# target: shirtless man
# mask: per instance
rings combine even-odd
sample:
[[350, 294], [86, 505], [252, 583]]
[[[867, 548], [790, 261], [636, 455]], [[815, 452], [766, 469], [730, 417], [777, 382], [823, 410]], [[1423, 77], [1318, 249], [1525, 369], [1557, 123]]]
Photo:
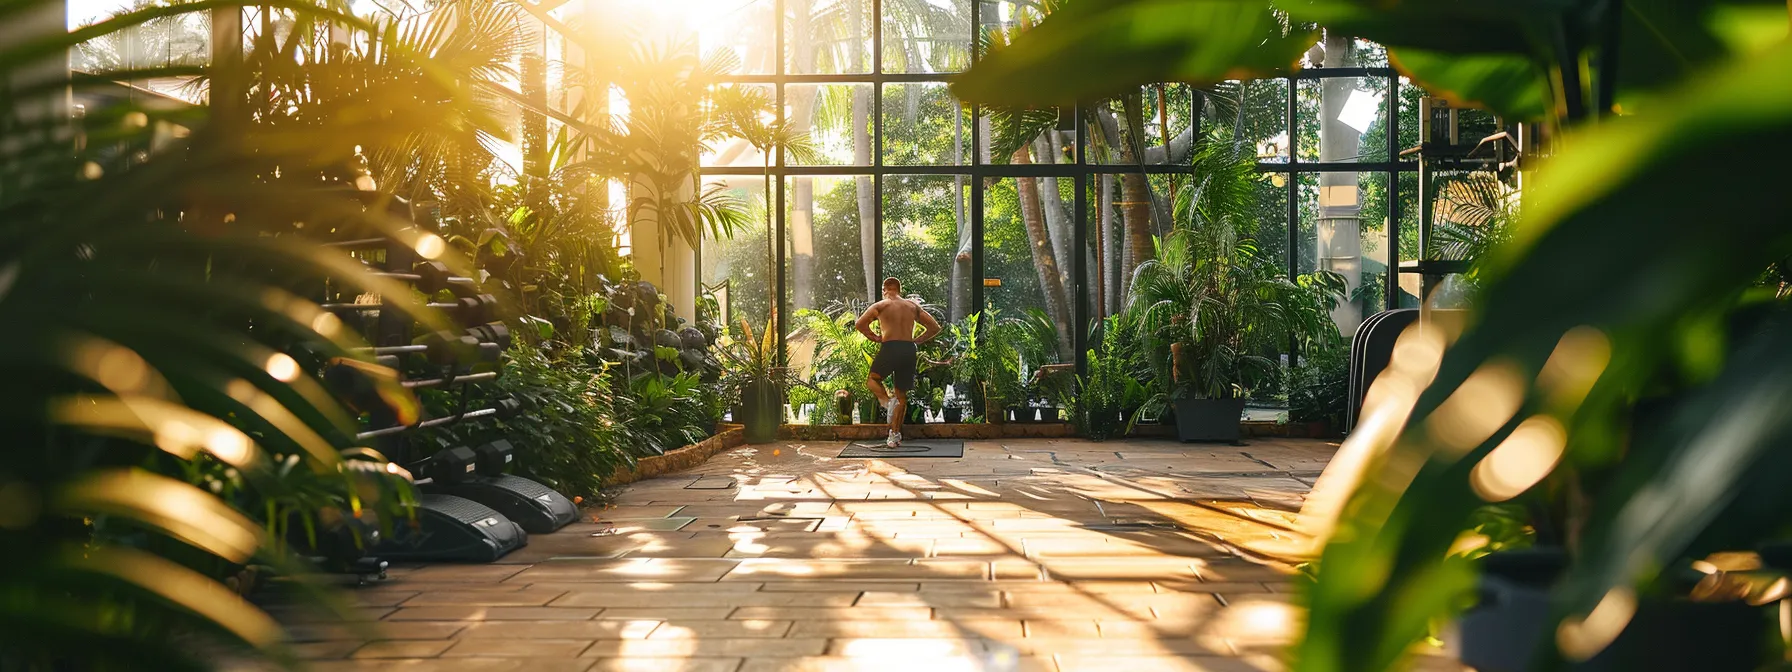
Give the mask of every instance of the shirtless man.
[[[912, 387], [917, 371], [918, 344], [929, 341], [941, 332], [940, 323], [915, 302], [902, 298], [900, 280], [891, 276], [882, 283], [883, 299], [870, 307], [856, 322], [856, 329], [872, 341], [881, 344], [877, 355], [872, 364], [867, 385], [888, 414], [890, 427], [885, 446], [896, 447], [901, 443], [901, 429], [907, 408], [906, 395]], [[885, 387], [884, 380], [893, 376], [894, 394]], [[872, 332], [870, 326], [873, 321], [879, 322], [879, 333]], [[917, 338], [914, 327], [918, 321], [924, 328]]]

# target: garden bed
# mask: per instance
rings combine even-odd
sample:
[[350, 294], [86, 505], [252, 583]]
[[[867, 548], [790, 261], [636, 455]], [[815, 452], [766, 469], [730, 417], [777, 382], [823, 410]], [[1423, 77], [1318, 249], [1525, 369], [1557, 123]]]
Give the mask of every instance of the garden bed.
[[724, 423], [718, 426], [719, 432], [707, 439], [660, 455], [639, 459], [632, 468], [618, 469], [605, 483], [610, 486], [625, 484], [692, 468], [721, 452], [741, 446], [745, 441], [743, 425]]

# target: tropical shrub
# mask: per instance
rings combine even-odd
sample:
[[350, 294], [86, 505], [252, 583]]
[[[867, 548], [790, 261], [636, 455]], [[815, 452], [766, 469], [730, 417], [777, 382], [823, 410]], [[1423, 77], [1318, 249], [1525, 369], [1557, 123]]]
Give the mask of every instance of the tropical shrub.
[[1288, 371], [1286, 386], [1290, 421], [1298, 423], [1324, 422], [1334, 431], [1341, 432], [1346, 415], [1349, 383], [1349, 348], [1335, 346], [1316, 349], [1303, 354], [1298, 363]]
[[1273, 382], [1278, 374], [1278, 354], [1292, 343], [1302, 347], [1327, 346], [1339, 338], [1329, 312], [1343, 296], [1344, 280], [1334, 273], [1320, 272], [1289, 279], [1281, 265], [1257, 244], [1254, 208], [1254, 159], [1242, 153], [1232, 142], [1209, 138], [1197, 151], [1195, 187], [1181, 192], [1177, 210], [1179, 225], [1157, 244], [1157, 258], [1142, 263], [1135, 273], [1126, 309], [1136, 323], [1159, 387], [1154, 406], [1185, 396], [1215, 399], [1243, 398], [1254, 388]]

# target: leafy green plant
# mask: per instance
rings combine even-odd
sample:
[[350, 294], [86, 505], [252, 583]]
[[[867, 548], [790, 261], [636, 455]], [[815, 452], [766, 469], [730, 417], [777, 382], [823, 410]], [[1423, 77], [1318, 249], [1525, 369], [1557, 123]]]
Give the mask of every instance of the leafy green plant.
[[1279, 367], [1273, 355], [1291, 343], [1323, 346], [1335, 341], [1339, 334], [1328, 313], [1343, 296], [1343, 278], [1325, 271], [1288, 280], [1279, 264], [1257, 245], [1254, 212], [1254, 160], [1228, 141], [1210, 139], [1196, 152], [1196, 187], [1183, 192], [1177, 209], [1180, 225], [1158, 243], [1157, 258], [1143, 262], [1135, 273], [1126, 309], [1138, 326], [1160, 387], [1154, 406], [1186, 395], [1214, 399], [1236, 399], [1273, 380]]
[[838, 392], [847, 392], [854, 406], [874, 399], [865, 383], [868, 378], [872, 360], [876, 351], [874, 345], [853, 327], [858, 314], [849, 306], [836, 306], [832, 312], [806, 309], [797, 311], [794, 315], [798, 331], [812, 340], [810, 384], [827, 399], [833, 399]]
[[[1072, 412], [1082, 434], [1099, 441], [1124, 433], [1138, 421], [1137, 412], [1148, 399], [1148, 393], [1136, 374], [1144, 358], [1127, 336], [1131, 326], [1122, 314], [1105, 317], [1099, 325], [1097, 332], [1099, 346], [1087, 353], [1087, 373], [1079, 378], [1073, 392], [1063, 402]], [[1133, 418], [1122, 417], [1128, 411], [1133, 411]]]
[[[459, 85], [459, 64], [431, 63], [436, 78], [386, 80], [372, 88], [364, 77], [311, 80], [302, 99], [285, 98], [290, 72], [274, 63], [312, 45], [320, 18], [360, 35], [371, 26], [321, 5], [286, 4], [292, 31], [257, 38], [239, 62], [70, 73], [61, 65], [68, 50], [157, 17], [193, 16], [213, 7], [201, 4], [146, 7], [70, 33], [61, 4], [20, 2], [6, 8], [9, 38], [0, 49], [0, 266], [0, 319], [13, 326], [0, 335], [0, 421], [9, 431], [0, 477], [0, 668], [195, 670], [247, 655], [286, 659], [280, 625], [238, 595], [245, 566], [266, 566], [293, 580], [281, 583], [346, 617], [347, 607], [309, 584], [295, 555], [336, 522], [377, 518], [385, 525], [404, 521], [411, 494], [401, 471], [353, 441], [357, 421], [311, 375], [316, 364], [366, 345], [340, 319], [316, 306], [325, 276], [340, 290], [379, 293], [391, 304], [440, 325], [397, 284], [368, 275], [359, 262], [300, 236], [338, 228], [395, 234], [380, 195], [355, 189], [356, 147], [401, 145], [412, 134], [442, 134], [476, 114]], [[215, 107], [145, 106], [126, 100], [70, 115], [68, 99], [153, 74], [208, 79]], [[329, 108], [330, 114], [256, 117], [245, 113], [252, 100], [289, 110]], [[415, 414], [415, 403], [388, 388], [400, 418]]]
[[[1561, 633], [1549, 655], [1585, 658], [1610, 643], [1629, 619], [1586, 620], [1598, 604], [1631, 605], [1638, 595], [1674, 595], [1666, 576], [1712, 550], [1747, 548], [1775, 536], [1786, 523], [1785, 441], [1792, 417], [1774, 410], [1792, 398], [1792, 358], [1780, 344], [1789, 321], [1775, 287], [1758, 288], [1767, 269], [1792, 255], [1792, 231], [1783, 226], [1783, 200], [1750, 179], [1792, 144], [1792, 55], [1784, 3], [1728, 2], [1378, 3], [1359, 0], [1283, 2], [1290, 23], [1278, 35], [1312, 41], [1315, 24], [1387, 45], [1390, 60], [1432, 92], [1492, 108], [1510, 120], [1540, 121], [1554, 141], [1554, 157], [1527, 179], [1526, 204], [1511, 241], [1487, 258], [1480, 298], [1464, 331], [1437, 324], [1411, 332], [1347, 447], [1365, 469], [1333, 477], [1356, 490], [1341, 507], [1308, 598], [1311, 613], [1297, 653], [1299, 670], [1382, 670], [1398, 664], [1431, 621], [1459, 609], [1474, 584], [1476, 564], [1449, 552], [1488, 501], [1520, 500], [1553, 511], [1530, 518], [1570, 551], [1568, 572], [1554, 587], [1555, 610], [1539, 630]], [[1263, 21], [1229, 16], [1267, 10], [1260, 1], [1179, 0], [1073, 4], [962, 81], [958, 92], [970, 101], [1023, 103], [1094, 94], [1099, 87], [1063, 72], [1116, 61], [1136, 64], [1128, 71], [1100, 70], [1108, 87], [1175, 77], [1203, 81], [1266, 62], [1293, 63], [1277, 43], [1208, 38], [1253, 32]], [[1490, 470], [1522, 445], [1538, 448], [1519, 479], [1492, 481]], [[1029, 80], [1040, 88], [1008, 87], [1004, 69], [1052, 73]], [[1058, 23], [1052, 38], [1026, 41]]]
[[1296, 423], [1325, 422], [1335, 431], [1342, 432], [1347, 406], [1348, 393], [1349, 349], [1344, 347], [1327, 347], [1308, 351], [1288, 373], [1286, 389], [1289, 407], [1289, 420]]
[[[443, 447], [477, 444], [502, 438], [524, 448], [519, 454], [514, 467], [518, 475], [540, 481], [569, 496], [593, 498], [599, 495], [606, 479], [641, 455], [624, 439], [627, 428], [618, 428], [619, 401], [610, 371], [605, 367], [588, 367], [577, 357], [554, 353], [528, 340], [516, 342], [505, 356], [503, 374], [491, 387], [491, 395], [513, 397], [523, 402], [527, 411], [505, 420], [448, 425], [419, 438]], [[452, 413], [454, 396], [439, 393], [426, 399], [438, 413]]]
[[968, 315], [964, 320], [949, 325], [948, 330], [953, 352], [950, 368], [955, 383], [968, 389], [967, 396], [971, 402], [970, 413], [983, 415], [985, 420], [994, 421], [987, 416], [992, 412], [1000, 412], [1004, 405], [1025, 399], [1025, 386], [1020, 377], [1020, 355], [1015, 346], [1016, 324], [1000, 319], [998, 310], [990, 309]]

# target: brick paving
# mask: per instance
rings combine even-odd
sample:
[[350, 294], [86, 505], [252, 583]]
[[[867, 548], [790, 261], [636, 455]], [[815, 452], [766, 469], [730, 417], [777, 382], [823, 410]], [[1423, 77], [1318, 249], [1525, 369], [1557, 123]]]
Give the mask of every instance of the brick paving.
[[298, 650], [316, 670], [651, 671], [722, 672], [877, 670], [1151, 671], [1155, 670], [1274, 671], [1299, 617], [1289, 604], [1290, 570], [1279, 553], [1298, 539], [1293, 516], [1336, 444], [1304, 439], [1256, 439], [1243, 446], [1192, 446], [1160, 441], [1090, 441], [1032, 438], [968, 441], [964, 459], [834, 459], [843, 441], [795, 442], [733, 449], [690, 470], [621, 486], [608, 508], [588, 510], [586, 519], [552, 535], [533, 535], [529, 545], [495, 564], [406, 566], [393, 569], [390, 580], [353, 592], [374, 639], [344, 627], [300, 623], [292, 627]]

